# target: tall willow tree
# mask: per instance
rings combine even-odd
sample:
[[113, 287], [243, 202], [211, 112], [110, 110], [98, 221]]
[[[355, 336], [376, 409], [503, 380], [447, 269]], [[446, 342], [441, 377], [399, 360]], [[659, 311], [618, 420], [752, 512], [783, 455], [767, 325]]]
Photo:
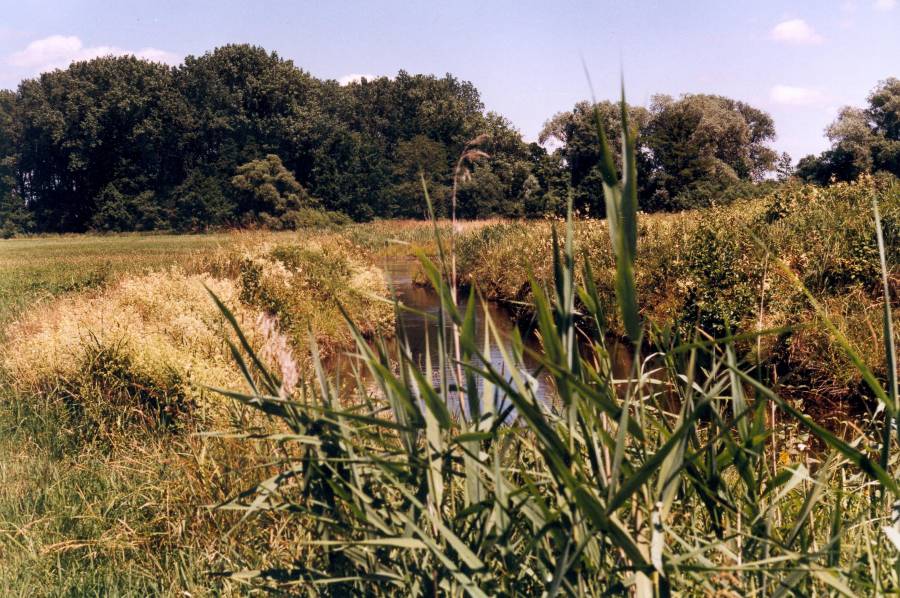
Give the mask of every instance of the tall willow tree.
[[900, 177], [900, 79], [892, 77], [880, 82], [868, 97], [868, 106], [864, 108], [846, 106], [841, 109], [836, 119], [826, 130], [826, 134], [832, 143], [832, 147], [818, 156], [809, 155], [798, 163], [797, 173], [801, 178], [825, 184], [833, 179], [845, 181], [853, 180], [862, 173], [876, 171], [885, 171]]

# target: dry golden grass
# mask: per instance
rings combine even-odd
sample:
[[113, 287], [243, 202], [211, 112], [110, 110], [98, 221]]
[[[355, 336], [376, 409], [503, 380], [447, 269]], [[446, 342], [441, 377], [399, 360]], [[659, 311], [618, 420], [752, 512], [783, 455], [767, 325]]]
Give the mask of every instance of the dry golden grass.
[[[127, 276], [107, 288], [85, 292], [61, 298], [25, 315], [7, 329], [8, 342], [0, 354], [0, 363], [14, 392], [23, 395], [48, 394], [59, 388], [85, 388], [92, 380], [102, 385], [91, 365], [103, 366], [91, 357], [103, 351], [111, 351], [128, 366], [128, 376], [162, 395], [175, 396], [199, 409], [198, 416], [207, 413], [204, 387], [213, 386], [221, 387], [242, 382], [235, 369], [222, 333], [224, 320], [210, 299], [206, 286], [234, 308], [237, 316], [251, 333], [260, 314], [240, 305], [238, 288], [234, 282], [201, 275], [187, 275], [175, 267], [169, 270], [136, 276]], [[101, 412], [111, 406], [101, 404], [90, 407]], [[98, 389], [99, 398], [108, 398], [102, 390]]]
[[[282, 268], [289, 275], [276, 286], [291, 312], [297, 343], [289, 349], [303, 368], [307, 324], [313, 327], [322, 346], [335, 350], [350, 338], [334, 303], [337, 298], [372, 331], [388, 319], [389, 306], [370, 297], [387, 294], [382, 278], [370, 260], [375, 252], [358, 250], [330, 232], [299, 233], [236, 233], [206, 236], [59, 237], [5, 241], [0, 256], [0, 325], [3, 329], [0, 351], [0, 530], [0, 584], [8, 595], [228, 595], [241, 593], [233, 582], [212, 580], [206, 572], [254, 561], [262, 568], [272, 559], [300, 558], [297, 528], [279, 528], [276, 539], [270, 526], [242, 526], [223, 541], [226, 532], [239, 517], [211, 517], [205, 507], [219, 503], [243, 483], [234, 473], [260, 461], [253, 448], [227, 439], [210, 439], [193, 434], [238, 421], [261, 429], [267, 422], [204, 390], [205, 385], [237, 388], [243, 384], [222, 334], [223, 319], [204, 288], [205, 284], [235, 311], [244, 329], [276, 369], [285, 372], [278, 317], [260, 317], [273, 305], [253, 306], [241, 300], [244, 266], [259, 261], [270, 275]], [[298, 258], [290, 271], [271, 254], [277, 249]], [[344, 275], [329, 283], [331, 265], [344, 263]], [[260, 544], [278, 548], [266, 556], [254, 550]]]

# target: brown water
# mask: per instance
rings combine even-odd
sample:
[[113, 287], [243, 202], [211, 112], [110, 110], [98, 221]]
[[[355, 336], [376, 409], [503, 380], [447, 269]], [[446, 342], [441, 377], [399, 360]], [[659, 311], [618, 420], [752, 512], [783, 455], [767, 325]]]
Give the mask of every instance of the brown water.
[[[435, 355], [438, 346], [439, 318], [441, 304], [437, 293], [429, 286], [416, 285], [413, 281], [413, 275], [417, 268], [418, 260], [407, 258], [386, 260], [381, 265], [389, 283], [403, 305], [415, 311], [400, 310], [399, 328], [408, 340], [412, 356], [424, 372], [426, 348], [430, 351], [433, 365], [437, 362]], [[485, 339], [485, 307], [503, 342], [503, 348], [509, 357], [513, 355], [512, 336], [516, 327], [509, 313], [496, 304], [487, 302], [478, 306], [475, 311], [475, 330], [478, 347], [483, 347]], [[522, 363], [518, 365], [520, 371], [528, 374], [537, 396], [543, 400], [552, 394], [550, 377], [540, 371], [539, 364], [525, 351]], [[508, 367], [497, 344], [491, 338], [489, 354], [485, 356], [496, 371], [508, 375]], [[540, 346], [536, 338], [521, 331], [524, 344], [528, 349], [539, 352]], [[444, 339], [452, 339], [452, 326], [449, 316], [444, 314]], [[464, 312], [467, 294], [460, 294], [460, 310]], [[436, 365], [430, 373], [432, 380], [439, 380], [439, 372]], [[444, 373], [449, 380], [454, 380], [454, 374], [448, 370]], [[447, 368], [451, 367], [448, 359]]]
[[[439, 372], [436, 366], [432, 368], [432, 372], [424, 372], [426, 349], [430, 351], [433, 365], [436, 361], [435, 354], [438, 343], [438, 315], [441, 309], [440, 299], [433, 289], [415, 284], [413, 278], [418, 262], [412, 258], [396, 258], [383, 261], [380, 265], [389, 283], [401, 302], [418, 313], [401, 310], [398, 326], [408, 339], [412, 356], [424, 373], [430, 374], [432, 380], [437, 381]], [[518, 364], [519, 371], [526, 373], [539, 400], [552, 402], [555, 396], [552, 380], [528, 351], [541, 352], [540, 341], [526, 329], [519, 328], [526, 349], [522, 363]], [[517, 325], [509, 312], [496, 303], [487, 302], [475, 310], [475, 329], [479, 348], [483, 347], [485, 331], [484, 320], [485, 309], [498, 331], [507, 355], [513, 356], [512, 337]], [[613, 359], [613, 374], [619, 378], [627, 375], [631, 362], [627, 349], [614, 342], [609, 345]], [[501, 348], [491, 339], [489, 354], [485, 356], [497, 372], [509, 375], [508, 366], [502, 356]], [[450, 317], [445, 317], [445, 339], [452, 339]], [[465, 297], [460, 296], [461, 310], [465, 309]], [[447, 379], [453, 380], [454, 376], [447, 370]], [[502, 404], [502, 395], [497, 398], [497, 405]]]

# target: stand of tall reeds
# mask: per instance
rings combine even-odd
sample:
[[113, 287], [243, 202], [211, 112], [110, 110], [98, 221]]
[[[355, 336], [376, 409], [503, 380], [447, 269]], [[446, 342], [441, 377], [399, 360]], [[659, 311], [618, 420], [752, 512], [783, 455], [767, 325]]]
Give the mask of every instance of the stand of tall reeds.
[[[898, 416], [895, 348], [885, 279], [885, 339], [892, 378], [885, 390], [835, 328], [834, 337], [882, 403], [877, 434], [867, 427], [853, 440], [840, 439], [773, 391], [755, 368], [738, 362], [733, 343], [755, 339], [753, 334], [676, 342], [641, 321], [633, 271], [637, 249], [636, 157], [623, 100], [623, 177], [619, 177], [600, 124], [603, 186], [615, 259], [617, 307], [634, 349], [634, 368], [626, 379], [615, 379], [603, 334], [601, 303], [587, 262], [582, 285], [577, 286], [571, 208], [562, 244], [553, 233], [554, 278], [548, 289], [531, 280], [541, 352], [532, 356], [552, 382], [558, 401], [552, 405], [539, 399], [522, 365], [526, 350], [518, 337], [509, 350], [487, 312], [483, 345], [476, 341], [476, 291], [458, 308], [451, 244], [450, 268], [436, 227], [438, 263], [420, 254], [421, 265], [442, 303], [437, 319], [450, 318], [452, 333], [439, 321], [437, 346], [427, 348], [424, 374], [399, 328], [396, 349], [367, 341], [348, 320], [357, 342], [354, 392], [325, 372], [314, 343], [310, 347], [316, 373], [287, 398], [278, 374], [266, 369], [224, 304], [218, 304], [235, 329], [233, 353], [247, 379], [247, 390], [219, 392], [271, 416], [273, 431], [253, 434], [276, 445], [270, 463], [279, 473], [249, 486], [220, 507], [244, 512], [244, 519], [272, 511], [289, 512], [308, 533], [308, 560], [275, 564], [271, 570], [222, 572], [251, 583], [329, 595], [493, 596], [536, 595], [734, 596], [875, 595], [900, 591], [900, 530], [892, 503], [898, 499], [896, 439], [891, 434]], [[795, 443], [797, 429], [815, 436], [815, 456], [766, 452]], [[492, 347], [501, 352], [503, 367], [495, 367], [489, 357]], [[772, 255], [782, 274], [791, 278], [791, 270]], [[780, 414], [777, 429], [766, 415], [774, 409]], [[878, 233], [883, 269], [885, 244]]]

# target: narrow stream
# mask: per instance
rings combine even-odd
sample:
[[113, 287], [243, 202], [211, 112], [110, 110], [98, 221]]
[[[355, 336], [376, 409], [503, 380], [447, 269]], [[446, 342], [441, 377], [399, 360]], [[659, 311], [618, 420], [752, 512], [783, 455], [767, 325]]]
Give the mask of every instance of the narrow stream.
[[[439, 297], [430, 286], [421, 286], [414, 283], [413, 277], [419, 263], [413, 258], [394, 258], [379, 263], [388, 281], [403, 304], [421, 313], [402, 311], [399, 320], [399, 326], [408, 339], [413, 357], [424, 371], [426, 346], [431, 350], [432, 364], [436, 363], [435, 352], [438, 342], [438, 314], [441, 308]], [[551, 378], [547, 373], [540, 370], [536, 361], [526, 350], [520, 369], [528, 374], [540, 400], [552, 402], [555, 394]], [[498, 304], [487, 302], [487, 312], [500, 334], [507, 355], [512, 355], [512, 335], [517, 326], [510, 314]], [[611, 340], [609, 346], [613, 360], [613, 375], [620, 378], [628, 375], [631, 362], [628, 350], [617, 342]], [[508, 371], [499, 346], [491, 338], [489, 360], [495, 370], [502, 373]], [[484, 346], [484, 305], [476, 310], [475, 327], [478, 345]], [[540, 341], [533, 335], [529, 335], [526, 330], [520, 329], [525, 347], [537, 352], [541, 351]], [[445, 338], [450, 339], [450, 323], [446, 322]], [[436, 381], [439, 373], [434, 366], [430, 377]], [[461, 309], [465, 309], [465, 297], [461, 296]]]
[[[394, 291], [403, 304], [420, 313], [402, 310], [399, 319], [399, 327], [408, 339], [412, 356], [424, 371], [426, 346], [430, 349], [433, 365], [436, 361], [435, 354], [438, 343], [438, 315], [441, 309], [440, 297], [431, 287], [418, 285], [412, 281], [419, 262], [413, 258], [400, 258], [383, 261], [380, 265]], [[508, 356], [512, 356], [512, 336], [516, 326], [510, 314], [497, 304], [488, 302], [475, 309], [475, 329], [478, 347], [483, 347], [485, 339], [484, 306], [498, 331]], [[546, 373], [539, 372], [538, 364], [526, 351], [520, 369], [531, 377], [538, 397], [543, 400], [551, 398], [552, 392], [550, 378]], [[508, 369], [502, 355], [501, 349], [492, 338], [488, 358], [494, 370], [503, 373]], [[539, 340], [521, 330], [525, 346], [535, 351], [540, 351]], [[444, 322], [446, 339], [451, 339], [451, 324], [447, 315]], [[461, 294], [459, 298], [461, 311], [465, 310], [468, 294]], [[438, 368], [434, 366], [431, 375], [433, 380], [438, 380]], [[451, 371], [445, 374], [452, 380]]]

